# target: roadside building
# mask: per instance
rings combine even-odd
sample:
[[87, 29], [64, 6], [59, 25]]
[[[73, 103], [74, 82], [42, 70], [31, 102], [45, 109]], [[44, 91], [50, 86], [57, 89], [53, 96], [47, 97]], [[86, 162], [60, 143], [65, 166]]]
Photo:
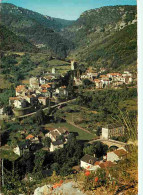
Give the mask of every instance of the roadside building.
[[18, 97], [9, 97], [9, 104], [10, 106], [14, 106], [14, 101], [16, 100], [20, 100], [22, 98]]
[[107, 126], [102, 128], [102, 139], [109, 139], [115, 136], [115, 137], [122, 136], [124, 135], [125, 131], [124, 126], [116, 124], [109, 124], [111, 125], [107, 125]]
[[48, 104], [49, 100], [48, 102], [49, 98], [47, 97], [38, 97], [38, 99], [39, 103], [45, 106], [48, 105]]

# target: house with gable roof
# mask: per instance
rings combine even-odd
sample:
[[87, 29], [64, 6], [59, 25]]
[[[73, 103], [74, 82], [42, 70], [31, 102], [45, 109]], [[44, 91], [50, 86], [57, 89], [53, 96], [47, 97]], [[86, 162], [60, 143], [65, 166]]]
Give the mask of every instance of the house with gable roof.
[[99, 159], [90, 155], [87, 154], [83, 156], [80, 161], [80, 167], [86, 169], [91, 170], [95, 170], [99, 168], [100, 168], [98, 164], [94, 164], [98, 161], [99, 161]]
[[115, 162], [126, 158], [127, 154], [127, 152], [123, 149], [117, 149], [117, 150], [110, 152], [107, 153], [107, 161]]

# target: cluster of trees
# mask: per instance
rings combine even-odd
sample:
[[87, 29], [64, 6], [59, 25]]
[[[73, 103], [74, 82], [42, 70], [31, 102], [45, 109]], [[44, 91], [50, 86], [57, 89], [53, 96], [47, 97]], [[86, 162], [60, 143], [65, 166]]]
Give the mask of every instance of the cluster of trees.
[[15, 96], [15, 90], [13, 86], [11, 86], [10, 89], [4, 90], [3, 93], [0, 93], [0, 106], [5, 106], [5, 109], [6, 113], [10, 111], [8, 111], [8, 106], [7, 106], [9, 103], [9, 97], [11, 97]]
[[3, 25], [0, 24], [0, 50], [3, 51], [19, 51], [24, 52], [22, 51], [29, 52], [37, 52], [38, 50], [38, 49], [24, 38], [22, 37], [20, 37], [15, 34]]
[[[114, 90], [110, 89], [98, 91], [92, 92], [87, 92], [83, 93], [83, 92], [79, 94], [77, 100], [77, 104], [81, 105], [82, 106], [86, 106], [92, 110], [94, 109], [99, 112], [95, 117], [95, 121], [103, 121], [107, 119], [107, 117], [116, 116], [120, 113], [119, 107], [118, 106], [121, 101], [132, 99], [137, 97], [137, 90], [134, 88], [126, 88], [124, 89]], [[131, 116], [135, 117], [134, 116], [134, 115], [131, 111]]]
[[27, 54], [25, 54], [22, 58], [20, 63], [18, 65], [18, 63], [17, 59], [18, 55], [16, 55], [10, 54], [12, 55], [3, 56], [1, 59], [0, 67], [2, 68], [2, 74], [6, 75], [5, 76], [5, 79], [9, 81], [10, 82], [15, 84], [15, 86], [21, 83], [19, 82], [24, 79], [29, 73], [29, 71], [33, 70], [37, 65], [31, 61], [30, 56]]
[[102, 156], [107, 154], [108, 146], [99, 141], [97, 142], [92, 143], [94, 144], [87, 144], [84, 148], [83, 150], [84, 154], [88, 154], [93, 156], [94, 155], [98, 158], [102, 157]]

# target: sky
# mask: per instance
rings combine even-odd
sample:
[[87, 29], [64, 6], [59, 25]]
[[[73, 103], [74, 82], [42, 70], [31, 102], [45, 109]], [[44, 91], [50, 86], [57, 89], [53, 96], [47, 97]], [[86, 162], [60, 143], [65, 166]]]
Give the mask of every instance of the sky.
[[20, 7], [26, 8], [40, 13], [46, 15], [53, 17], [71, 20], [76, 20], [80, 15], [82, 13], [87, 10], [92, 9], [93, 9], [105, 6], [116, 5], [137, 5], [136, 0], [1, 0], [0, 1], [4, 2], [11, 3]]

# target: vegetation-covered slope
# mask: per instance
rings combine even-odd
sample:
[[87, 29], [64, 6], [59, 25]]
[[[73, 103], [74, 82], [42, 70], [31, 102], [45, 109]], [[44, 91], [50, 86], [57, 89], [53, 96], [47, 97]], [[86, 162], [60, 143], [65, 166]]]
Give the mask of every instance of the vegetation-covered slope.
[[29, 52], [34, 52], [38, 51], [38, 49], [24, 38], [21, 38], [17, 36], [12, 32], [9, 30], [4, 26], [0, 24], [0, 50], [3, 51], [9, 51], [7, 50], [14, 51], [19, 51], [24, 52], [22, 51]]
[[67, 27], [61, 34], [68, 37], [73, 41], [77, 48], [73, 51], [71, 56], [81, 61], [86, 61], [88, 64], [96, 66], [107, 66], [114, 69], [122, 68], [127, 65], [131, 67], [136, 65], [136, 51], [137, 45], [136, 43], [137, 39], [136, 24], [137, 20], [136, 19], [137, 15], [136, 10], [136, 6], [110, 6], [108, 7], [104, 7], [97, 9], [87, 11], [82, 14], [78, 20], [74, 22], [71, 26]]
[[32, 43], [39, 46], [40, 47], [47, 49], [54, 54], [64, 58], [67, 54], [69, 50], [73, 47], [71, 43], [64, 38], [59, 34], [54, 31], [59, 31], [65, 24], [62, 23], [62, 21], [58, 22], [58, 19], [54, 20], [53, 18], [46, 16], [40, 14], [26, 9], [21, 8], [11, 4], [3, 3], [2, 6], [1, 12], [2, 20], [1, 20], [3, 25], [7, 26], [10, 30], [16, 34], [16, 35], [24, 37]]

